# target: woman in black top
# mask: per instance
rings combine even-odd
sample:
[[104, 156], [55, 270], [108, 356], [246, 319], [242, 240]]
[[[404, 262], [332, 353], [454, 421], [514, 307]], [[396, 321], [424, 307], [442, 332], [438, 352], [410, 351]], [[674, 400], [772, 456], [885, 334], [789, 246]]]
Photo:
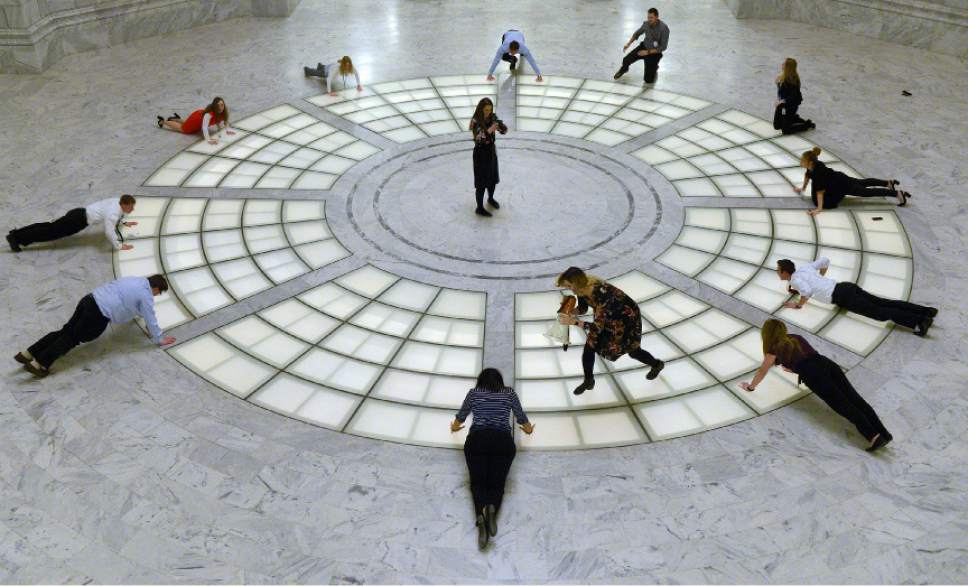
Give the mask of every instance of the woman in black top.
[[889, 443], [893, 438], [883, 425], [871, 406], [858, 394], [839, 366], [828, 358], [816, 352], [805, 339], [797, 335], [789, 335], [784, 323], [775, 319], [768, 319], [761, 330], [764, 358], [751, 383], [741, 383], [740, 388], [752, 392], [759, 385], [771, 367], [778, 364], [787, 371], [794, 373], [822, 400], [836, 412], [850, 421], [869, 442], [868, 452], [872, 452]]
[[825, 209], [835, 209], [846, 196], [865, 197], [895, 197], [899, 206], [904, 206], [912, 195], [908, 192], [897, 189], [899, 181], [895, 179], [887, 180], [873, 178], [857, 179], [828, 167], [818, 158], [822, 150], [816, 146], [812, 150], [804, 152], [801, 157], [800, 165], [806, 169], [803, 185], [792, 189], [800, 194], [812, 180], [811, 198], [816, 208], [807, 212], [814, 217]]
[[475, 144], [473, 152], [473, 163], [477, 206], [475, 213], [482, 216], [489, 217], [493, 215], [483, 207], [483, 199], [485, 188], [488, 193], [488, 204], [496, 210], [501, 207], [494, 198], [495, 187], [499, 181], [499, 174], [495, 140], [495, 132], [499, 132], [503, 135], [507, 133], [507, 126], [495, 115], [493, 102], [487, 97], [480, 99], [469, 125]]
[[791, 134], [815, 128], [815, 124], [809, 119], [805, 120], [799, 117], [798, 108], [802, 102], [802, 98], [796, 60], [788, 57], [783, 63], [781, 73], [776, 79], [778, 98], [775, 108], [774, 119], [774, 129], [782, 130], [783, 134]]
[[510, 422], [510, 415], [512, 411], [522, 430], [529, 435], [533, 432], [534, 427], [529, 421], [514, 390], [505, 386], [500, 372], [493, 368], [485, 368], [479, 375], [475, 387], [468, 392], [460, 409], [451, 425], [451, 432], [459, 432], [469, 414], [473, 413], [473, 421], [464, 446], [464, 453], [470, 475], [470, 481], [478, 529], [478, 544], [481, 549], [485, 548], [490, 538], [497, 533], [496, 515], [503, 501], [504, 487], [509, 470], [516, 453]]

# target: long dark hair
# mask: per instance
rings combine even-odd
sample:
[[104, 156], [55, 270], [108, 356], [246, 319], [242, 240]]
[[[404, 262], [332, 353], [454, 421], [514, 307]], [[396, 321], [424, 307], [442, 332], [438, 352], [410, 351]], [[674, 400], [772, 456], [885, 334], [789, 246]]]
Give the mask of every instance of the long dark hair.
[[499, 370], [492, 368], [486, 368], [482, 370], [478, 376], [475, 388], [490, 391], [500, 391], [505, 387], [503, 377]]
[[[212, 114], [213, 118], [218, 119], [220, 118], [228, 124], [229, 116], [229, 110], [223, 98], [216, 96], [209, 105], [205, 108], [204, 112]], [[222, 102], [224, 107], [223, 112], [219, 113], [218, 110], [218, 102]]]
[[472, 125], [475, 121], [479, 127], [485, 127], [484, 108], [486, 105], [490, 105], [492, 109], [492, 115], [496, 114], [494, 109], [494, 105], [491, 99], [486, 96], [479, 101], [472, 118]]

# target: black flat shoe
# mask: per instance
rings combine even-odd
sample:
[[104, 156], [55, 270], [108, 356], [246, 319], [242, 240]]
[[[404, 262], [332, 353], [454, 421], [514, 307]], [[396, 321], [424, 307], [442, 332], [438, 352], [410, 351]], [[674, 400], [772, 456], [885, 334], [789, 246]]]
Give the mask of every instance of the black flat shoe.
[[919, 323], [918, 323], [914, 331], [914, 334], [921, 337], [925, 337], [928, 331], [933, 324], [933, 317], [926, 317]]
[[489, 534], [483, 516], [479, 515], [477, 516], [478, 538], [478, 544], [479, 550], [483, 550], [487, 547], [489, 540]]
[[496, 507], [492, 504], [486, 506], [484, 510], [484, 518], [489, 535], [492, 537], [496, 536], [497, 532]]
[[885, 432], [877, 436], [872, 445], [865, 449], [865, 451], [870, 452], [874, 452], [887, 445], [893, 438], [890, 433]]
[[652, 367], [646, 377], [648, 381], [649, 380], [653, 380], [658, 377], [658, 376], [665, 366], [664, 362], [660, 360], [657, 364]]
[[14, 357], [15, 361], [16, 361], [21, 364], [25, 365], [30, 363], [32, 359], [29, 359], [20, 352], [18, 352]]
[[481, 216], [488, 217], [492, 217], [492, 215], [490, 212], [483, 208], [477, 208], [475, 211], [476, 214]]
[[573, 392], [574, 395], [579, 395], [583, 394], [586, 390], [590, 390], [594, 388], [595, 384], [594, 377], [589, 379], [585, 379], [582, 384], [575, 388]]
[[487, 203], [495, 209], [500, 209], [500, 205], [497, 201], [493, 199], [489, 199]]
[[161, 115], [157, 116], [157, 124], [159, 128], [162, 128], [163, 126], [164, 119]]
[[620, 70], [613, 75], [613, 79], [616, 80], [617, 80], [623, 76], [625, 72]]
[[11, 232], [6, 235], [6, 239], [12, 251], [16, 253], [22, 251], [22, 248], [15, 238]]

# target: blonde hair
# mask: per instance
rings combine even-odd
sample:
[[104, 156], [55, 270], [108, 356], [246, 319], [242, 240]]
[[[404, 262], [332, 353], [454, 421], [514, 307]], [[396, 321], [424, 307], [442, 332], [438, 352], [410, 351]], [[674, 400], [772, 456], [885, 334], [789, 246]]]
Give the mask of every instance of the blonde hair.
[[353, 73], [354, 67], [351, 58], [348, 56], [343, 56], [339, 61], [339, 75], [344, 76], [349, 75]]
[[797, 61], [792, 58], [786, 58], [783, 64], [782, 73], [777, 78], [777, 83], [780, 84], [788, 83], [798, 87], [800, 86], [800, 79], [797, 72]]
[[808, 151], [803, 152], [801, 156], [801, 163], [808, 163], [811, 165], [815, 164], [818, 160], [818, 158], [822, 151], [820, 147], [815, 147]]
[[559, 287], [568, 287], [576, 294], [580, 296], [588, 296], [591, 292], [593, 288], [603, 282], [600, 278], [588, 275], [581, 269], [577, 267], [570, 267], [558, 276], [555, 283]]
[[800, 352], [800, 347], [797, 341], [790, 336], [784, 323], [775, 319], [767, 319], [761, 330], [762, 348], [764, 355], [769, 354], [777, 356], [781, 363], [788, 363], [793, 356]]

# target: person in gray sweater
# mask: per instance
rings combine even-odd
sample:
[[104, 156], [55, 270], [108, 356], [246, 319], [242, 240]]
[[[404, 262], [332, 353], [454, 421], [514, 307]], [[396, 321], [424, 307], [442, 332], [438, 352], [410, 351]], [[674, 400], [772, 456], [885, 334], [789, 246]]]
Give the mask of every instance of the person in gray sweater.
[[617, 80], [625, 74], [633, 63], [639, 60], [644, 60], [644, 82], [650, 84], [655, 83], [659, 62], [668, 46], [669, 36], [669, 27], [659, 19], [659, 14], [657, 8], [649, 8], [647, 18], [633, 34], [622, 49], [626, 50], [642, 35], [642, 40], [635, 48], [624, 57], [620, 68], [612, 77]]

